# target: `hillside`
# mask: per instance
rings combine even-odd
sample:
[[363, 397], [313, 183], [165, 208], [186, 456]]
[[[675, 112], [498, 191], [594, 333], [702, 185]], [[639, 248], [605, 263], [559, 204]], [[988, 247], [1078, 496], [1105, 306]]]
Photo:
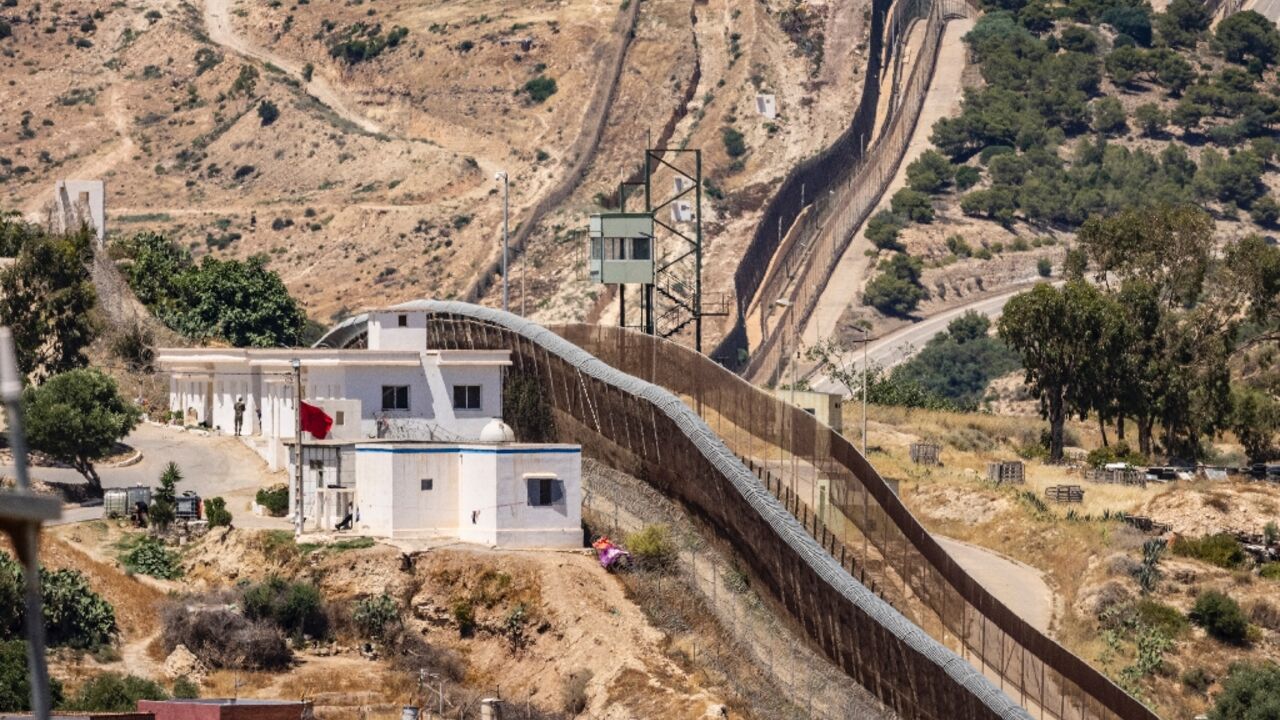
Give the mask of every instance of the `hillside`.
[[[1266, 522], [1277, 517], [1275, 485], [1241, 480], [1152, 483], [1143, 488], [1086, 482], [1079, 467], [1049, 465], [1026, 459], [1026, 485], [996, 486], [986, 480], [988, 462], [1016, 459], [1038, 445], [1039, 424], [1026, 416], [954, 413], [872, 406], [869, 415], [869, 458], [885, 476], [900, 479], [902, 499], [932, 533], [993, 550], [1044, 572], [1054, 608], [1050, 636], [1172, 720], [1189, 720], [1207, 711], [1235, 662], [1280, 661], [1280, 608], [1276, 606], [1277, 580], [1240, 564], [1225, 567], [1180, 553], [1177, 538], [1195, 539], [1225, 532], [1262, 533]], [[1245, 610], [1250, 629], [1248, 639], [1237, 643], [1218, 640], [1187, 619], [1198, 597], [1212, 589], [1227, 594]], [[1137, 579], [1145, 542], [1159, 537], [1125, 525], [1116, 514], [1143, 515], [1172, 526], [1153, 591], [1142, 592]], [[1084, 487], [1084, 503], [1077, 505], [1042, 504], [1045, 487], [1071, 483]], [[923, 441], [941, 443], [940, 466], [914, 465], [908, 457], [909, 444]], [[1101, 443], [1095, 426], [1073, 423], [1069, 431], [1075, 446], [1092, 450]], [[849, 403], [843, 416], [846, 428], [857, 428], [861, 412]], [[1239, 451], [1226, 440], [1219, 445], [1219, 452]], [[1142, 636], [1148, 627], [1158, 627], [1161, 637]]]
[[959, 77], [962, 88], [931, 88], [931, 97], [952, 92], [932, 118], [926, 115], [880, 214], [864, 225], [848, 255], [869, 257], [859, 285], [877, 278], [875, 267], [899, 251], [918, 261], [921, 298], [898, 306], [872, 292], [848, 292], [839, 328], [867, 321], [882, 330], [1042, 278], [1061, 276], [1064, 253], [1086, 219], [1152, 203], [1193, 203], [1211, 212], [1219, 245], [1256, 233], [1271, 236], [1276, 229], [1280, 167], [1275, 164], [1276, 77], [1272, 49], [1280, 36], [1269, 22], [1248, 11], [1217, 24], [1194, 3], [1173, 3], [1158, 13], [1144, 3], [987, 3], [987, 14], [964, 38], [968, 65]]
[[[725, 194], [708, 212], [708, 284], [725, 291], [729, 272], [769, 188], [795, 161], [819, 150], [842, 130], [857, 96], [866, 23], [860, 4], [641, 2], [575, 2], [526, 5], [477, 0], [426, 5], [378, 0], [361, 3], [138, 2], [129, 4], [79, 1], [51, 6], [20, 0], [0, 8], [11, 35], [1, 38], [0, 102], [23, 111], [0, 118], [2, 205], [36, 216], [44, 210], [56, 178], [107, 179], [110, 232], [163, 231], [197, 253], [242, 257], [264, 252], [312, 317], [324, 323], [351, 310], [417, 296], [463, 296], [495, 255], [500, 241], [501, 195], [495, 172], [510, 173], [513, 231], [545, 195], [561, 186], [573, 192], [531, 233], [531, 260], [516, 263], [513, 277], [527, 271], [529, 310], [546, 317], [585, 317], [593, 303], [570, 233], [585, 226], [585, 215], [639, 165], [645, 140], [704, 149], [704, 174]], [[756, 91], [777, 93], [780, 116], [770, 123], [754, 110]], [[728, 158], [721, 133], [730, 126], [744, 134], [746, 155]], [[604, 118], [599, 100], [608, 97], [621, 42], [633, 33]], [[591, 131], [603, 121], [598, 153]]]

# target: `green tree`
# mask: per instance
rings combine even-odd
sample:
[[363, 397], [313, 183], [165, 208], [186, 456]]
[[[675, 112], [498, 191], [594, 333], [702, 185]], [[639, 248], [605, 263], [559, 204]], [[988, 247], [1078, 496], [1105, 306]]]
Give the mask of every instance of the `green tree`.
[[53, 376], [43, 386], [26, 388], [23, 398], [27, 435], [33, 448], [70, 464], [84, 476], [96, 494], [102, 494], [101, 482], [93, 466], [93, 462], [110, 454], [117, 443], [130, 433], [140, 420], [141, 414], [137, 407], [122, 397], [114, 380], [96, 369], [79, 369]]
[[880, 264], [880, 274], [868, 282], [864, 292], [863, 303], [871, 306], [888, 315], [906, 316], [914, 311], [921, 300], [926, 299], [929, 295], [919, 281], [923, 265], [919, 259], [913, 258], [903, 253], [896, 253]]
[[939, 193], [952, 183], [955, 173], [955, 168], [947, 158], [935, 150], [926, 151], [908, 165], [906, 171], [908, 184], [911, 189], [922, 193], [931, 194]]
[[1214, 707], [1208, 714], [1209, 720], [1275, 720], [1280, 717], [1280, 667], [1270, 661], [1258, 664], [1244, 663], [1233, 665], [1220, 693], [1216, 696]]
[[183, 480], [182, 474], [176, 463], [169, 461], [161, 473], [159, 480], [160, 485], [153, 492], [150, 510], [150, 517], [152, 524], [161, 529], [167, 529], [176, 517], [177, 484]]
[[523, 87], [524, 91], [533, 103], [541, 103], [545, 101], [558, 91], [556, 80], [544, 75], [540, 75], [527, 81]]
[[1276, 433], [1280, 428], [1280, 405], [1271, 394], [1243, 385], [1232, 387], [1230, 428], [1245, 449], [1250, 461], [1259, 462], [1270, 459], [1274, 452], [1274, 441]]
[[925, 194], [909, 188], [902, 188], [891, 197], [891, 207], [894, 214], [900, 217], [906, 218], [914, 222], [929, 223], [934, 219], [934, 212], [929, 197]]
[[[30, 711], [31, 692], [26, 647], [26, 643], [21, 640], [0, 641], [0, 712], [13, 713], [22, 713]], [[54, 707], [60, 707], [63, 702], [63, 692], [62, 685], [57, 679], [50, 679], [51, 700]]]
[[986, 316], [970, 311], [951, 321], [946, 331], [933, 337], [919, 353], [893, 370], [892, 379], [900, 384], [917, 385], [930, 394], [949, 400], [959, 407], [973, 408], [978, 405], [991, 380], [1018, 369], [1018, 357], [1003, 342], [988, 335], [991, 323]]
[[66, 703], [65, 709], [78, 712], [136, 712], [139, 700], [165, 700], [169, 697], [163, 687], [153, 681], [131, 675], [125, 675], [113, 672], [108, 672], [96, 676], [84, 683]]
[[999, 322], [999, 334], [1020, 356], [1027, 383], [1040, 402], [1041, 413], [1050, 423], [1050, 460], [1057, 462], [1063, 457], [1065, 420], [1072, 414], [1083, 415], [1090, 406], [1095, 387], [1098, 355], [1111, 321], [1111, 309], [1099, 290], [1084, 282], [1073, 280], [1060, 289], [1044, 283], [1011, 299], [1006, 306]]
[[1210, 26], [1212, 17], [1205, 4], [1196, 0], [1171, 0], [1164, 13], [1157, 16], [1156, 25], [1161, 35], [1170, 46], [1179, 47], [1192, 47]]
[[1126, 117], [1124, 109], [1119, 100], [1111, 97], [1105, 97], [1097, 100], [1092, 104], [1093, 124], [1093, 129], [1097, 132], [1107, 135], [1122, 133], [1126, 128]]
[[1228, 61], [1244, 64], [1255, 61], [1264, 67], [1274, 64], [1280, 55], [1280, 33], [1273, 22], [1255, 11], [1247, 10], [1230, 15], [1218, 24], [1215, 35], [1215, 45]]
[[52, 236], [29, 226], [20, 231], [12, 230], [6, 240], [10, 243], [18, 243], [15, 262], [0, 274], [0, 323], [9, 327], [13, 333], [19, 367], [24, 374], [38, 379], [84, 366], [87, 362], [84, 352], [96, 336], [96, 328], [90, 314], [96, 304], [96, 295], [85, 263], [91, 256], [92, 233], [85, 229], [63, 236]]
[[1118, 47], [1106, 56], [1105, 63], [1106, 72], [1113, 82], [1119, 85], [1126, 86], [1132, 85], [1139, 76], [1154, 70], [1154, 65], [1148, 53], [1140, 49], [1130, 46]]
[[206, 256], [195, 270], [179, 277], [178, 298], [169, 323], [185, 335], [195, 338], [219, 337], [237, 347], [273, 347], [297, 343], [306, 321], [305, 316], [276, 273], [267, 268], [265, 256], [254, 256], [245, 261], [223, 260]]
[[1152, 39], [1152, 26], [1149, 6], [1121, 5], [1114, 5], [1103, 12], [1100, 19], [1104, 23], [1112, 26], [1116, 31], [1132, 38], [1141, 46], [1150, 46]]
[[1154, 137], [1162, 134], [1169, 121], [1168, 115], [1155, 103], [1145, 103], [1134, 109], [1134, 118], [1145, 137]]
[[1269, 194], [1261, 197], [1254, 201], [1249, 210], [1251, 219], [1258, 224], [1264, 227], [1271, 227], [1275, 225], [1280, 218], [1280, 204]]
[[881, 210], [868, 219], [864, 232], [865, 236], [880, 250], [904, 250], [903, 246], [898, 241], [898, 236], [903, 224], [901, 220], [891, 210]]
[[227, 527], [231, 526], [232, 520], [232, 514], [226, 508], [226, 501], [221, 497], [211, 497], [204, 502], [205, 515], [210, 527]]
[[1225, 642], [1242, 643], [1246, 638], [1248, 627], [1248, 621], [1243, 611], [1235, 600], [1221, 592], [1210, 590], [1199, 594], [1188, 616], [1192, 622], [1204, 628], [1212, 636]]

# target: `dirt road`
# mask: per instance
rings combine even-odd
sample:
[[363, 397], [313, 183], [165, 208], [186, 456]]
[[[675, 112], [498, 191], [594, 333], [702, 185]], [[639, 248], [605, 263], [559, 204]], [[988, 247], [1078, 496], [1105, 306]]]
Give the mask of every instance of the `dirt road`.
[[318, 69], [309, 82], [304, 81], [302, 67], [296, 60], [282, 56], [253, 43], [247, 38], [236, 34], [231, 17], [231, 0], [205, 0], [205, 22], [210, 39], [214, 42], [240, 54], [251, 57], [278, 67], [297, 79], [309, 95], [330, 108], [342, 118], [371, 133], [381, 133], [381, 129], [377, 124], [349, 106], [341, 95]]
[[1053, 595], [1044, 578], [1044, 574], [1037, 569], [982, 547], [936, 535], [934, 537], [948, 554], [971, 576], [1018, 616], [1048, 636], [1053, 617], [1054, 604]]
[[[906, 184], [905, 167], [931, 146], [929, 139], [933, 124], [939, 119], [957, 114], [963, 94], [962, 73], [966, 66], [966, 51], [962, 38], [974, 25], [972, 18], [948, 21], [941, 40], [936, 66], [912, 136], [896, 175], [880, 202], [884, 207], [893, 193]], [[868, 265], [866, 253], [872, 247], [859, 226], [854, 232], [854, 238], [841, 257], [804, 330], [803, 339], [805, 344], [812, 345], [832, 334], [845, 309], [861, 290]], [[911, 71], [908, 67], [903, 69], [904, 78]]]

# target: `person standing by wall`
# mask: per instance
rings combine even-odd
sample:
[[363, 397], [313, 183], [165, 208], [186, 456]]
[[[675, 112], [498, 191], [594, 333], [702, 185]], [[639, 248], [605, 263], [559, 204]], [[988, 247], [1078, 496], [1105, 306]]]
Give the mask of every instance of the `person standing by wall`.
[[246, 409], [246, 405], [242, 397], [238, 397], [233, 407], [234, 411], [234, 432], [237, 437], [241, 434], [244, 415]]

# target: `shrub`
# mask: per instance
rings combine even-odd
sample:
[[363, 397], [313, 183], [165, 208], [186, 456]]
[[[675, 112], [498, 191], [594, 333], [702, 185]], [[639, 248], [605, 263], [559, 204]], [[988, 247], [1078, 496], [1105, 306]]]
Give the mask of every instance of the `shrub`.
[[1194, 692], [1202, 694], [1206, 693], [1213, 682], [1213, 677], [1201, 667], [1195, 667], [1189, 669], [1182, 673], [1180, 680], [1183, 685]]
[[981, 173], [979, 169], [968, 165], [960, 166], [956, 171], [954, 180], [956, 187], [960, 190], [967, 190], [977, 184], [981, 178]]
[[79, 712], [136, 712], [138, 700], [166, 700], [169, 696], [160, 685], [148, 679], [112, 672], [108, 672], [97, 676], [84, 683], [75, 694], [65, 705], [64, 709]]
[[244, 615], [251, 620], [268, 620], [275, 623], [284, 633], [296, 639], [306, 636], [321, 638], [327, 636], [329, 628], [328, 618], [324, 610], [318, 587], [308, 583], [291, 583], [273, 575], [262, 583], [246, 588], [243, 597]]
[[367, 638], [378, 640], [384, 639], [392, 626], [399, 623], [399, 611], [394, 600], [388, 595], [384, 593], [380, 595], [363, 598], [356, 602], [352, 615], [352, 619], [362, 635]]
[[1188, 629], [1189, 624], [1187, 618], [1175, 608], [1151, 599], [1141, 599], [1135, 605], [1135, 612], [1139, 621], [1148, 626], [1157, 629], [1167, 637], [1176, 638]]
[[1199, 538], [1179, 537], [1171, 544], [1171, 549], [1175, 554], [1200, 560], [1227, 569], [1233, 569], [1239, 566], [1245, 559], [1244, 551], [1234, 536], [1225, 533]]
[[908, 184], [911, 189], [923, 193], [934, 194], [941, 191], [951, 184], [955, 174], [955, 168], [947, 158], [935, 150], [930, 149], [908, 165], [906, 171]]
[[934, 212], [929, 197], [923, 193], [908, 188], [904, 188], [897, 191], [891, 198], [891, 206], [895, 215], [906, 218], [914, 222], [929, 223], [934, 220]]
[[1270, 195], [1264, 195], [1255, 201], [1250, 208], [1250, 217], [1257, 223], [1265, 227], [1270, 227], [1275, 225], [1280, 218], [1280, 204]]
[[1220, 693], [1216, 696], [1214, 708], [1208, 714], [1209, 720], [1272, 720], [1280, 710], [1280, 666], [1270, 662], [1259, 664], [1244, 663], [1233, 665]]
[[970, 257], [973, 253], [972, 247], [967, 242], [962, 235], [954, 234], [946, 238], [945, 242], [947, 247], [950, 252], [958, 257]]
[[871, 217], [867, 222], [864, 234], [879, 250], [901, 250], [902, 246], [896, 241], [902, 225], [898, 217], [888, 210], [882, 210]]
[[[31, 687], [30, 687], [26, 643], [21, 640], [0, 641], [0, 712], [30, 712]], [[61, 707], [63, 702], [61, 683], [54, 679], [50, 679], [50, 693], [53, 707]]]
[[542, 103], [557, 92], [557, 85], [555, 79], [543, 75], [540, 75], [527, 81], [523, 87], [523, 91], [527, 94], [532, 102], [537, 103]]
[[898, 253], [880, 264], [880, 274], [867, 283], [862, 302], [888, 315], [904, 316], [914, 311], [920, 301], [929, 296], [919, 281], [922, 266], [921, 262], [902, 253]]
[[141, 537], [129, 552], [125, 554], [122, 560], [125, 567], [130, 572], [142, 574], [162, 579], [173, 579], [181, 576], [182, 572], [178, 555], [164, 546], [160, 541], [149, 537]]
[[747, 151], [744, 135], [735, 128], [726, 126], [721, 129], [721, 138], [727, 154], [731, 157], [736, 158], [745, 155]]
[[[92, 649], [110, 643], [118, 631], [112, 606], [90, 588], [84, 574], [70, 569], [50, 571], [42, 567], [40, 571], [46, 639], [50, 646], [68, 646], [84, 649]], [[6, 553], [0, 551], [0, 641], [11, 639], [22, 634], [24, 617], [23, 604], [24, 583], [22, 567]]]
[[1150, 137], [1158, 136], [1169, 123], [1169, 116], [1155, 103], [1145, 103], [1134, 109], [1134, 117], [1143, 135]]
[[677, 559], [677, 550], [668, 527], [663, 524], [646, 525], [639, 531], [627, 534], [623, 546], [629, 551], [641, 568], [662, 571], [672, 568]]
[[1212, 636], [1222, 641], [1239, 644], [1245, 640], [1248, 629], [1248, 621], [1237, 602], [1223, 593], [1211, 590], [1201, 594], [1197, 599], [1189, 615], [1191, 621], [1202, 627]]
[[278, 106], [269, 100], [264, 99], [258, 106], [257, 111], [262, 127], [268, 126], [275, 122], [279, 116], [279, 110]]
[[287, 514], [289, 507], [289, 489], [285, 483], [279, 483], [268, 487], [259, 489], [255, 496], [255, 502], [264, 508], [271, 517], [281, 517]]
[[1123, 132], [1126, 127], [1126, 118], [1124, 109], [1119, 100], [1111, 97], [1104, 97], [1095, 101], [1092, 106], [1093, 129], [1097, 132], [1105, 134], [1113, 134]]
[[1050, 277], [1052, 273], [1052, 262], [1047, 258], [1042, 257], [1037, 260], [1037, 272], [1042, 277]]
[[188, 610], [184, 604], [176, 603], [165, 610], [163, 617], [164, 629], [163, 636], [166, 652], [170, 653], [180, 644], [185, 646], [195, 655], [212, 668], [256, 670], [274, 670], [287, 667], [292, 659], [292, 653], [280, 629], [267, 622], [251, 622], [241, 615], [225, 608]]
[[230, 527], [232, 520], [232, 515], [226, 508], [226, 504], [224, 499], [220, 497], [213, 497], [205, 500], [204, 504], [205, 516], [208, 523], [209, 527]]
[[184, 675], [175, 679], [173, 685], [172, 697], [176, 699], [192, 699], [199, 698], [199, 686]]
[[1265, 600], [1260, 599], [1250, 604], [1248, 613], [1250, 620], [1254, 623], [1269, 630], [1280, 632], [1280, 608]]

